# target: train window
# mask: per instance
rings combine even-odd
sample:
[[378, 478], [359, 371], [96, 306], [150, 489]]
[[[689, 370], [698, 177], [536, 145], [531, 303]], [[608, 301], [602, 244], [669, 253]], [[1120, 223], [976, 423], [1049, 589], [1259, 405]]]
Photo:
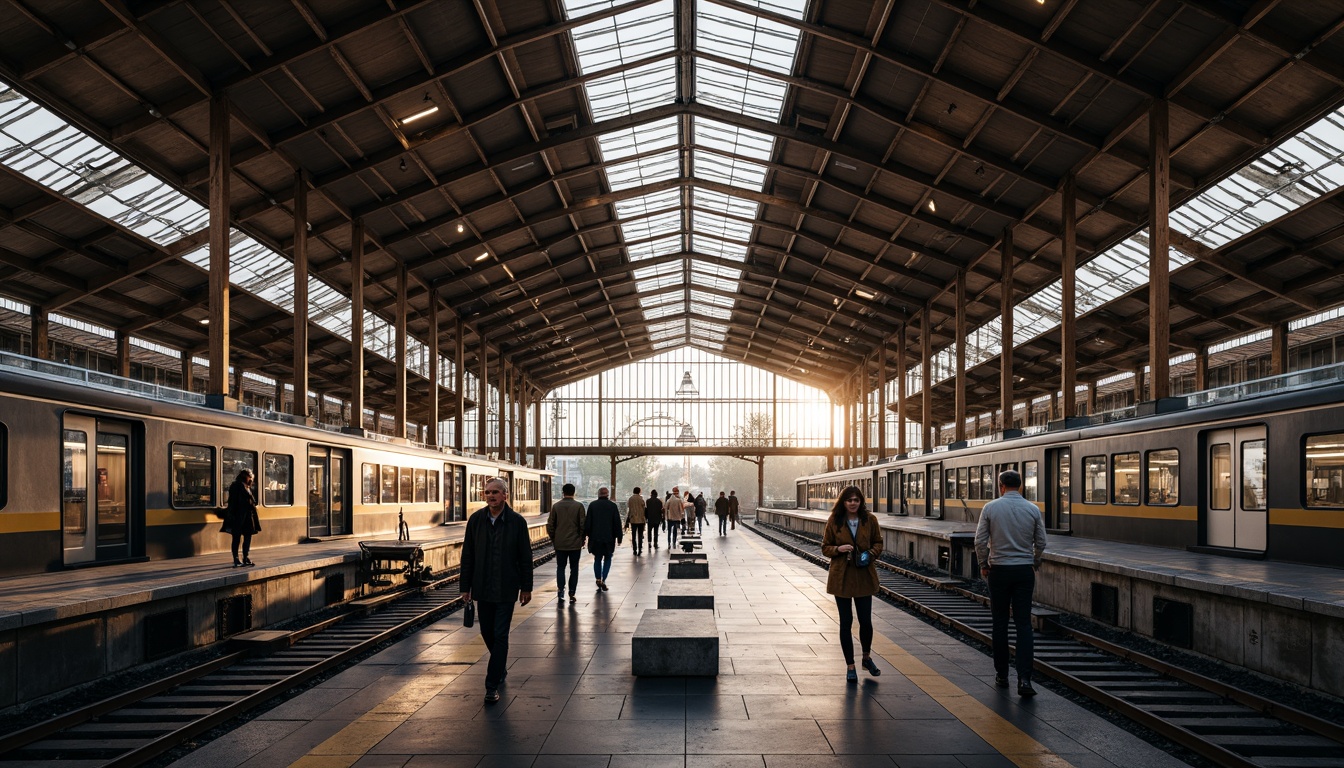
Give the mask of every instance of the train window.
[[426, 475], [427, 501], [431, 503], [436, 503], [440, 500], [439, 493], [439, 481], [440, 479], [438, 470], [429, 470]]
[[215, 507], [215, 449], [212, 447], [179, 443], [172, 443], [170, 451], [172, 459], [172, 481], [171, 494], [173, 507]]
[[1146, 453], [1147, 469], [1147, 504], [1173, 506], [1177, 504], [1179, 499], [1179, 453], [1176, 449], [1153, 450]]
[[399, 503], [413, 503], [414, 470], [409, 467], [400, 467], [399, 472], [398, 495]]
[[911, 500], [922, 500], [924, 496], [923, 486], [924, 476], [922, 472], [909, 472], [905, 475], [906, 479], [906, 497]]
[[1101, 455], [1099, 456], [1087, 456], [1083, 458], [1083, 477], [1084, 485], [1082, 502], [1089, 504], [1103, 504], [1108, 501], [1107, 482], [1107, 456]]
[[1140, 457], [1138, 452], [1133, 453], [1115, 454], [1112, 458], [1112, 482], [1114, 497], [1114, 503], [1118, 505], [1137, 505], [1140, 501]]
[[967, 498], [973, 500], [978, 500], [982, 498], [982, 486], [979, 466], [969, 468], [969, 473], [967, 493]]
[[957, 484], [958, 494], [956, 498], [967, 498], [969, 490], [968, 487], [968, 472], [967, 468], [963, 467], [957, 469]]
[[1026, 500], [1035, 501], [1039, 500], [1038, 489], [1038, 475], [1039, 473], [1037, 461], [1028, 461], [1023, 463], [1023, 496]]
[[1216, 510], [1229, 510], [1231, 506], [1231, 446], [1225, 442], [1211, 446], [1210, 453], [1211, 469], [1210, 508]]
[[1266, 443], [1264, 439], [1241, 441], [1241, 459], [1242, 499], [1241, 506], [1242, 510], [1267, 510], [1266, 487], [1266, 459], [1265, 455]]
[[1344, 507], [1344, 434], [1307, 437], [1305, 449], [1306, 506], [1318, 508]]
[[997, 484], [993, 472], [992, 465], [985, 465], [981, 467], [983, 498], [988, 500], [996, 497], [997, 489]]
[[380, 469], [380, 498], [382, 503], [397, 503], [397, 486], [398, 470], [396, 466], [388, 465], [382, 465]]
[[293, 502], [293, 457], [288, 455], [266, 453], [264, 457], [265, 463], [265, 476], [263, 489], [263, 501], [266, 506], [291, 506]]
[[945, 470], [944, 499], [951, 499], [958, 498], [957, 477], [956, 470], [950, 468]]
[[222, 505], [227, 505], [229, 500], [229, 490], [233, 481], [242, 470], [250, 470], [255, 477], [257, 466], [257, 456], [256, 452], [224, 448], [221, 453], [224, 487]]
[[426, 470], [422, 469], [416, 469], [413, 476], [414, 488], [414, 503], [426, 503], [428, 499], [427, 496], [427, 489]]
[[378, 464], [363, 463], [362, 468], [361, 498], [363, 504], [373, 504], [378, 503], [378, 479], [379, 475]]
[[[1018, 471], [1018, 464], [1015, 462], [1010, 462], [1006, 463], [998, 464], [998, 474], [1001, 474], [1006, 471]], [[997, 475], [995, 486], [997, 491]]]

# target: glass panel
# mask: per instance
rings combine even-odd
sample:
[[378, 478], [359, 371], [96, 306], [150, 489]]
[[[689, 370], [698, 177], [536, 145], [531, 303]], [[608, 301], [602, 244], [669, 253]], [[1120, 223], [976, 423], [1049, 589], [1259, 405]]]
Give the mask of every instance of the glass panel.
[[1057, 451], [1055, 472], [1056, 484], [1056, 492], [1055, 496], [1058, 507], [1056, 511], [1056, 528], [1062, 530], [1069, 530], [1071, 521], [1071, 450], [1064, 449]]
[[398, 472], [397, 467], [389, 465], [382, 465], [381, 470], [381, 503], [397, 503], [397, 484]]
[[968, 490], [968, 469], [964, 467], [957, 469], [957, 496], [949, 496], [949, 498], [966, 498]]
[[1084, 477], [1083, 502], [1093, 504], [1103, 504], [1108, 501], [1107, 486], [1107, 460], [1105, 456], [1090, 456], [1083, 459]]
[[427, 489], [426, 470], [422, 469], [415, 469], [413, 478], [414, 486], [414, 503], [427, 503]]
[[315, 456], [310, 455], [308, 463], [307, 489], [308, 497], [308, 524], [310, 529], [328, 530], [329, 518], [327, 495], [328, 490], [327, 481], [327, 461], [325, 455]]
[[427, 502], [436, 503], [440, 500], [439, 493], [439, 473], [437, 470], [427, 471], [426, 479], [427, 491]]
[[1114, 455], [1113, 460], [1113, 473], [1114, 503], [1121, 505], [1137, 505], [1140, 501], [1140, 455], [1136, 452]]
[[1242, 486], [1241, 509], [1246, 510], [1267, 510], [1265, 451], [1266, 443], [1264, 439], [1245, 441], [1241, 443], [1241, 476]]
[[172, 447], [172, 506], [177, 507], [214, 507], [215, 494], [214, 489], [216, 473], [214, 459], [214, 449], [210, 447], [175, 443]]
[[1023, 495], [1025, 499], [1033, 501], [1039, 500], [1038, 491], [1038, 462], [1034, 461], [1029, 461], [1024, 463], [1023, 484]]
[[[70, 430], [63, 430], [62, 477], [62, 513], [63, 529], [65, 533], [81, 534], [87, 531], [87, 469], [87, 435], [84, 431]], [[174, 487], [176, 497], [176, 481]]]
[[409, 467], [399, 468], [398, 499], [399, 503], [413, 503], [413, 496], [414, 474], [413, 469]]
[[957, 479], [957, 470], [949, 468], [945, 472], [945, 491], [944, 498], [949, 500], [959, 498]]
[[1306, 440], [1305, 477], [1305, 498], [1307, 507], [1344, 507], [1344, 434], [1311, 436]]
[[221, 453], [223, 486], [223, 495], [222, 505], [227, 506], [229, 499], [229, 488], [242, 470], [251, 471], [255, 477], [257, 470], [257, 456], [256, 452], [225, 448]]
[[97, 433], [97, 540], [101, 543], [121, 543], [126, 541], [128, 512], [128, 439], [125, 435]]
[[1231, 446], [1227, 444], [1216, 444], [1210, 449], [1211, 477], [1210, 502], [1211, 508], [1217, 510], [1229, 510], [1231, 506]]
[[997, 492], [997, 484], [996, 479], [993, 473], [993, 469], [991, 465], [983, 465], [982, 471], [983, 499], [991, 499], [996, 498]]
[[378, 493], [378, 465], [374, 464], [364, 463], [362, 466], [362, 491], [361, 498], [363, 504], [372, 504], [379, 502]]
[[924, 477], [922, 473], [910, 473], [906, 475], [907, 485], [907, 499], [920, 500], [924, 499], [923, 488], [923, 483]]
[[331, 494], [330, 492], [331, 506], [330, 525], [332, 534], [341, 534], [349, 532], [346, 523], [347, 517], [345, 479], [345, 458], [341, 456], [332, 456], [330, 476]]
[[1164, 449], [1147, 453], [1147, 504], [1152, 505], [1176, 505], [1179, 501], [1179, 452], [1175, 449]]
[[265, 473], [263, 501], [266, 506], [292, 506], [294, 502], [293, 495], [293, 457], [288, 455], [274, 454], [268, 453], [264, 455]]

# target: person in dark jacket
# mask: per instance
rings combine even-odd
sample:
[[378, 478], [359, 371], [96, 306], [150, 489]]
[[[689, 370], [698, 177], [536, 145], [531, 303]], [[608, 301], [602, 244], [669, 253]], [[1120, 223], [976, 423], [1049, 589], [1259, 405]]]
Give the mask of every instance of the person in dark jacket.
[[727, 525], [730, 507], [730, 503], [724, 492], [720, 491], [719, 496], [714, 503], [716, 516], [718, 517], [718, 524], [719, 535], [724, 536], [727, 534]]
[[507, 675], [508, 638], [515, 603], [525, 606], [530, 602], [533, 588], [533, 576], [531, 544], [526, 520], [508, 506], [508, 485], [502, 478], [490, 478], [483, 489], [487, 505], [473, 513], [468, 520], [461, 553], [460, 592], [466, 601], [478, 602], [481, 633], [490, 655], [485, 681], [485, 703], [494, 704], [500, 700], [498, 689]]
[[[231, 547], [234, 567], [249, 566], [255, 565], [249, 558], [251, 538], [254, 534], [260, 532], [261, 528], [257, 511], [257, 499], [253, 490], [254, 474], [251, 470], [243, 469], [237, 476], [228, 491], [229, 495], [221, 532], [232, 534]], [[240, 542], [242, 557], [240, 561]]]
[[728, 499], [729, 503], [729, 516], [732, 530], [735, 530], [739, 515], [739, 501], [735, 494], [735, 490], [730, 490]]
[[[857, 613], [862, 654], [862, 665], [873, 677], [882, 674], [871, 657], [871, 648], [874, 632], [871, 617], [872, 597], [878, 592], [879, 582], [876, 567], [869, 564], [881, 556], [884, 547], [881, 529], [876, 517], [867, 510], [862, 490], [854, 486], [848, 486], [841, 491], [824, 528], [822, 554], [831, 560], [826, 589], [835, 598], [840, 620], [840, 642], [847, 668], [847, 681], [857, 681], [851, 632], [854, 618]], [[860, 563], [859, 556], [866, 553], [870, 559], [869, 563]]]
[[663, 502], [659, 497], [656, 489], [651, 489], [645, 512], [647, 520], [647, 531], [649, 545], [656, 550], [659, 546], [658, 542], [664, 519]]
[[578, 580], [579, 560], [584, 542], [585, 509], [582, 504], [574, 499], [575, 485], [566, 482], [562, 488], [563, 499], [552, 505], [547, 522], [547, 530], [556, 554], [555, 558], [557, 565], [558, 604], [563, 606], [565, 600], [566, 568], [569, 567], [568, 590], [570, 601], [575, 599]]
[[695, 526], [696, 530], [700, 535], [704, 536], [704, 530], [707, 520], [707, 503], [702, 492], [698, 492], [695, 498], [693, 504], [695, 515]]
[[610, 500], [608, 488], [603, 487], [598, 490], [598, 498], [589, 504], [585, 521], [585, 534], [587, 538], [588, 551], [594, 556], [594, 567], [597, 589], [601, 591], [608, 591], [606, 579], [610, 569], [615, 548], [623, 538], [622, 522], [619, 510], [615, 503]]

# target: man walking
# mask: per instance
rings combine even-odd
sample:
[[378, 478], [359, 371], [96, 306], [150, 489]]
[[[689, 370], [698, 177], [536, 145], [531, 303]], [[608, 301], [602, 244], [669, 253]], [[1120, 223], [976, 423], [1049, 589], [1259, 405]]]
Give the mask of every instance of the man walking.
[[997, 687], [1007, 689], [1009, 665], [1008, 626], [1010, 607], [1016, 630], [1016, 666], [1018, 677], [1018, 695], [1025, 697], [1037, 695], [1031, 683], [1033, 664], [1033, 638], [1030, 618], [1036, 570], [1046, 546], [1046, 532], [1039, 509], [1021, 496], [1022, 477], [1017, 471], [1007, 470], [999, 474], [999, 497], [985, 505], [976, 531], [975, 548], [982, 574], [988, 581], [991, 604], [993, 653]]
[[648, 522], [648, 537], [650, 546], [654, 549], [659, 548], [659, 540], [664, 518], [664, 507], [663, 502], [658, 495], [657, 489], [651, 489], [650, 495], [646, 505], [646, 518]]
[[627, 509], [625, 527], [632, 531], [632, 547], [634, 555], [639, 556], [642, 552], [645, 526], [647, 520], [644, 500], [639, 487], [635, 487], [627, 502]]
[[469, 518], [462, 546], [459, 583], [462, 596], [468, 602], [475, 600], [479, 606], [479, 620], [482, 637], [490, 655], [485, 680], [485, 704], [494, 704], [500, 700], [499, 688], [507, 675], [508, 639], [515, 602], [525, 607], [531, 600], [533, 584], [531, 545], [526, 520], [508, 506], [509, 491], [506, 481], [498, 477], [487, 480], [484, 489], [486, 504]]
[[609, 491], [605, 486], [598, 490], [598, 498], [589, 504], [584, 531], [588, 544], [588, 550], [594, 557], [594, 571], [597, 589], [601, 591], [609, 591], [606, 582], [615, 548], [622, 541], [622, 527], [619, 510], [614, 502], [609, 499]]
[[562, 486], [563, 498], [553, 504], [547, 522], [547, 531], [554, 547], [557, 573], [558, 605], [564, 606], [566, 586], [566, 568], [569, 568], [568, 593], [571, 601], [575, 600], [578, 577], [578, 567], [581, 551], [584, 545], [585, 511], [583, 505], [574, 499], [575, 486], [569, 482]]
[[669, 497], [664, 503], [664, 514], [668, 529], [668, 548], [675, 548], [677, 540], [682, 528], [684, 516], [684, 506], [680, 496], [679, 487], [674, 486]]
[[693, 502], [693, 506], [695, 513], [696, 522], [695, 523], [696, 529], [703, 537], [707, 518], [707, 503], [703, 496], [703, 492], [699, 492], [696, 496]]
[[727, 530], [728, 517], [730, 513], [730, 502], [721, 490], [718, 497], [714, 502], [715, 510], [718, 521], [718, 530], [720, 536], [726, 536]]
[[735, 494], [735, 490], [730, 490], [728, 499], [729, 503], [729, 516], [731, 524], [731, 529], [735, 530], [737, 521], [739, 516], [739, 501]]

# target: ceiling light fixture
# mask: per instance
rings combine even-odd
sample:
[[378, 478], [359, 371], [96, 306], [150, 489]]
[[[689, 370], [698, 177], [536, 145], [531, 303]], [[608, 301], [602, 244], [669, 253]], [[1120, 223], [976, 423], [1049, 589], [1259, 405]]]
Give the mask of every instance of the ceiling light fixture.
[[404, 126], [412, 122], [426, 117], [439, 111], [439, 107], [434, 105], [413, 114], [400, 120], [400, 124]]
[[862, 289], [855, 290], [857, 296], [866, 300], [872, 300], [876, 298], [876, 294]]
[[407, 170], [408, 166], [406, 159], [402, 158], [400, 161], [399, 166], [400, 171], [404, 172]]
[[524, 170], [535, 165], [535, 161], [530, 161], [516, 166], [511, 169], [513, 171], [519, 171]]
[[511, 280], [515, 280], [514, 275], [507, 265], [508, 264], [501, 264], [504, 270], [510, 279]]
[[464, 232], [465, 228], [463, 224], [459, 222], [456, 226], [456, 230], [458, 234], [462, 234]]
[[483, 252], [475, 258], [475, 262], [480, 262], [486, 260], [490, 255], [488, 251]]
[[929, 199], [927, 203], [927, 207], [930, 212], [936, 213], [937, 210], [935, 201], [933, 199]]
[[857, 170], [857, 167], [851, 164], [847, 163], [837, 160], [834, 164], [838, 167], [844, 169], [854, 171], [852, 170]]

